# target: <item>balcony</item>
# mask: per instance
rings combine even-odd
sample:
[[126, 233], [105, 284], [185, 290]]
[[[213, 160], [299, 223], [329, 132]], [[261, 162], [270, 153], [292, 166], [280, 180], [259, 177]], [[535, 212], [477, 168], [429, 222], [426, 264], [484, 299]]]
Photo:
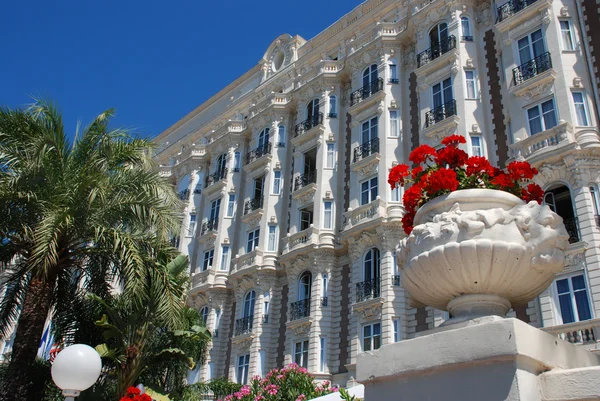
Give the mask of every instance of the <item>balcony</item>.
[[531, 5], [537, 2], [537, 0], [510, 0], [497, 8], [497, 23], [501, 22], [511, 16], [517, 13]]
[[393, 274], [392, 279], [393, 286], [400, 286], [401, 276], [399, 275], [394, 275]]
[[356, 284], [356, 302], [359, 303], [381, 297], [381, 282], [380, 278], [375, 278], [375, 279], [364, 281]]
[[537, 167], [544, 161], [548, 162], [553, 158], [557, 158], [566, 151], [577, 147], [577, 142], [573, 131], [573, 127], [567, 122], [561, 120], [558, 125], [548, 130], [533, 135], [521, 140], [518, 140], [509, 146], [511, 150], [513, 160], [524, 158], [527, 161]]
[[600, 319], [591, 319], [589, 320], [542, 328], [542, 330], [572, 344], [581, 345], [588, 349], [598, 349], [598, 337], [600, 334]]
[[272, 147], [272, 143], [266, 143], [247, 153], [246, 158], [246, 164], [245, 168], [248, 170], [252, 170], [260, 165], [268, 163], [271, 159]]
[[323, 125], [323, 113], [318, 113], [318, 114], [307, 119], [295, 125], [294, 130], [294, 136], [291, 140], [291, 142], [294, 146], [298, 146], [302, 144], [307, 143], [311, 146], [322, 135], [326, 128]]
[[529, 79], [534, 77], [552, 68], [552, 62], [551, 57], [549, 52], [547, 52], [513, 69], [513, 84], [518, 85]]
[[[379, 78], [372, 82], [353, 92], [350, 97], [350, 107], [352, 108], [357, 105], [364, 102], [368, 99], [372, 98], [376, 94], [383, 91], [383, 78]], [[351, 113], [353, 112], [349, 110]], [[379, 97], [376, 98], [379, 99]]]
[[189, 189], [187, 189], [180, 191], [178, 194], [179, 199], [183, 201], [187, 201], [189, 199], [190, 191]]
[[204, 271], [197, 271], [191, 274], [191, 283], [190, 294], [194, 294], [206, 291], [212, 288], [218, 288], [225, 289], [227, 285], [228, 275], [228, 271], [215, 270], [215, 269], [211, 267]]
[[359, 206], [355, 209], [349, 208], [347, 212], [344, 213], [344, 232], [349, 231], [358, 226], [362, 226], [366, 229], [378, 225], [383, 218], [387, 218], [387, 203], [378, 196], [377, 199], [367, 204]]
[[210, 232], [217, 231], [218, 225], [218, 220], [219, 219], [215, 218], [214, 219], [204, 222], [201, 227], [201, 236], [202, 236]]
[[296, 191], [307, 186], [311, 184], [315, 184], [317, 180], [317, 172], [318, 171], [314, 170], [296, 177], [294, 181], [294, 191]]
[[563, 219], [563, 222], [567, 231], [569, 235], [569, 243], [572, 244], [579, 242], [581, 237], [580, 234], [579, 224], [578, 217], [573, 217], [571, 218]]
[[227, 168], [223, 168], [223, 169], [217, 171], [207, 176], [205, 180], [205, 188], [210, 186], [218, 182], [219, 182], [227, 177], [228, 170]]
[[291, 321], [297, 320], [303, 318], [310, 316], [310, 299], [305, 299], [292, 303], [290, 307], [290, 317]]
[[164, 177], [170, 177], [172, 174], [172, 167], [170, 166], [160, 166], [159, 169], [159, 176]]
[[353, 153], [353, 163], [356, 163], [361, 160], [365, 159], [370, 156], [376, 153], [379, 153], [379, 138], [373, 138], [373, 139], [358, 146], [354, 148]]
[[328, 305], [328, 297], [321, 297], [321, 306], [323, 307], [327, 307]]
[[323, 113], [318, 113], [318, 114], [307, 119], [301, 122], [294, 127], [294, 131], [295, 133], [294, 137], [301, 135], [315, 127], [323, 123]]
[[443, 40], [438, 44], [433, 46], [417, 55], [417, 68], [419, 68], [427, 64], [428, 64], [454, 49], [456, 49], [456, 36], [450, 35], [449, 37]]
[[250, 213], [259, 209], [262, 209], [264, 197], [259, 197], [261, 198], [256, 198], [246, 201], [244, 207], [244, 215], [250, 214]]
[[471, 42], [473, 41], [473, 36], [461, 36], [461, 41], [466, 42], [468, 41]]
[[250, 315], [250, 316], [235, 320], [235, 327], [234, 336], [239, 336], [251, 333], [252, 332], [253, 324], [253, 315]]
[[457, 108], [455, 100], [452, 100], [440, 106], [431, 110], [425, 114], [425, 129], [432, 127], [436, 124], [445, 120], [449, 117], [457, 115]]
[[244, 213], [242, 217], [243, 222], [252, 226], [256, 225], [261, 220], [264, 213], [263, 206], [264, 201], [264, 197], [250, 199], [244, 203]]
[[306, 252], [312, 252], [313, 245], [319, 245], [319, 237], [320, 231], [311, 224], [309, 228], [298, 232], [294, 234], [290, 234], [284, 239], [284, 243], [283, 254], [286, 254], [294, 250], [297, 250], [305, 247], [307, 248]]
[[330, 118], [334, 118], [334, 119], [338, 117], [338, 114], [336, 113], [328, 113], [327, 117]]

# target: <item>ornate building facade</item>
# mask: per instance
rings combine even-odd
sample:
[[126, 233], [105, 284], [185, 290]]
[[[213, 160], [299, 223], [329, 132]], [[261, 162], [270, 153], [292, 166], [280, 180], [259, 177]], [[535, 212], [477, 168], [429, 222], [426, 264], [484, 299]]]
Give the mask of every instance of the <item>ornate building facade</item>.
[[206, 363], [191, 374], [191, 382], [224, 376], [239, 382], [294, 361], [319, 377], [343, 386], [353, 380], [357, 355], [439, 325], [445, 318], [444, 312], [410, 306], [394, 259], [395, 248], [402, 236], [402, 189], [390, 191], [386, 174], [395, 163], [406, 162], [411, 150], [422, 143], [437, 147], [444, 136], [457, 132], [467, 137], [466, 152], [484, 156], [500, 167], [515, 159], [526, 159], [541, 170], [537, 182], [546, 190], [545, 201], [563, 217], [570, 235], [569, 264], [542, 296], [511, 313], [535, 326], [582, 344], [595, 343], [596, 313], [600, 314], [600, 138], [599, 134], [600, 30], [589, 25], [600, 18], [596, 0], [512, 0], [498, 5], [486, 0], [413, 1], [367, 0], [311, 40], [283, 34], [273, 41], [257, 65], [157, 137], [157, 158], [162, 174], [172, 180], [185, 204], [182, 233], [173, 240], [191, 258], [191, 303], [201, 311], [214, 336]]

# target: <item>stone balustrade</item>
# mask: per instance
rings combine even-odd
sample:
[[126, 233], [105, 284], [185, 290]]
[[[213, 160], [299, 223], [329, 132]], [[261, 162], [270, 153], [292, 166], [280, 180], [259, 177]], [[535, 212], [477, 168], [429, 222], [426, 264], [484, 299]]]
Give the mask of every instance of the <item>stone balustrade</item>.
[[386, 217], [387, 215], [387, 203], [378, 196], [375, 200], [365, 205], [360, 206], [355, 209], [349, 208], [347, 212], [344, 213], [345, 230], [349, 229], [359, 224], [376, 219]]
[[600, 335], [600, 318], [577, 322], [542, 328], [543, 331], [554, 335], [572, 344], [587, 345], [594, 344], [595, 347], [598, 342], [598, 335]]
[[522, 158], [528, 159], [527, 158], [535, 155], [544, 149], [559, 148], [571, 144], [575, 145], [576, 141], [572, 126], [568, 122], [561, 120], [558, 125], [548, 130], [538, 133], [516, 142], [510, 145], [511, 151], [512, 149], [513, 158], [517, 159]]

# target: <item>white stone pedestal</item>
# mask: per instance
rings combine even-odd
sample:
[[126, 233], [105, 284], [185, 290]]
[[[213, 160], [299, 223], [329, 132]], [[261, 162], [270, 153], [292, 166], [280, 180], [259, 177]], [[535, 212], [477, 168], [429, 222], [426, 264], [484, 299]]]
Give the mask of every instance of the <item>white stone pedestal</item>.
[[488, 317], [425, 332], [420, 337], [383, 346], [377, 351], [359, 354], [356, 365], [358, 381], [365, 385], [365, 401], [432, 401], [445, 400], [468, 401], [535, 401], [600, 400], [600, 356], [568, 343], [535, 328], [517, 319], [505, 319], [497, 317]]

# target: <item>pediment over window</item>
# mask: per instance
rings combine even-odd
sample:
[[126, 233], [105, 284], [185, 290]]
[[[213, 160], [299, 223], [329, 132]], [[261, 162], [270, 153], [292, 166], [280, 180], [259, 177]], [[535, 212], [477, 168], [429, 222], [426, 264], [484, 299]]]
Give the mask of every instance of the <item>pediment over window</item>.
[[299, 47], [306, 43], [306, 40], [297, 35], [293, 37], [288, 34], [282, 34], [272, 42], [263, 56], [261, 63], [263, 67], [263, 81], [283, 70], [297, 59], [297, 51]]

